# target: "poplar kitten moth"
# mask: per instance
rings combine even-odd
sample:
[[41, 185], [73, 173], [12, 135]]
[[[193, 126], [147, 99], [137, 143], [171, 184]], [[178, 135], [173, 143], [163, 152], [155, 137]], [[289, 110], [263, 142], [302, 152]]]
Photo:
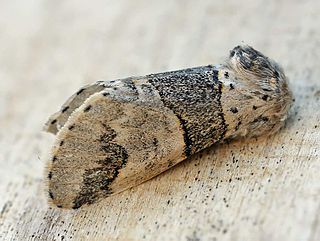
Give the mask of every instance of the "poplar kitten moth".
[[231, 50], [229, 56], [223, 64], [198, 67], [174, 71], [107, 81], [98, 81], [82, 88], [69, 98], [59, 111], [51, 116], [45, 127], [46, 131], [57, 135], [46, 170], [48, 191], [51, 203], [61, 208], [78, 208], [86, 204], [92, 204], [104, 198], [140, 184], [154, 177], [192, 155], [214, 144], [241, 137], [254, 137], [273, 134], [283, 125], [292, 102], [292, 94], [288, 87], [286, 76], [278, 64], [249, 46], [238, 46]]

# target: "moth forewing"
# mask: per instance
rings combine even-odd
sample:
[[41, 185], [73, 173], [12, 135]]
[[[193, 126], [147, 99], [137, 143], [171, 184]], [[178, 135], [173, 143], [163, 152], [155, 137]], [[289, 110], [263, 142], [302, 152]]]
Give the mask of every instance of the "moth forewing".
[[51, 133], [56, 134], [66, 122], [70, 116], [73, 111], [74, 111], [82, 105], [87, 98], [91, 96], [91, 95], [104, 89], [105, 87], [102, 82], [98, 82], [88, 85], [85, 86], [80, 89], [67, 100], [62, 106], [60, 111], [52, 115], [49, 119], [45, 125], [44, 130]]

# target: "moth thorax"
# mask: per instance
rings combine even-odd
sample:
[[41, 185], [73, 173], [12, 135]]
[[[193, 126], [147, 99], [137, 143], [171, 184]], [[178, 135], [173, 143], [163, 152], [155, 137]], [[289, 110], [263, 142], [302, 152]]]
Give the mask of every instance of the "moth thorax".
[[231, 87], [226, 85], [221, 97], [221, 102], [227, 126], [226, 138], [231, 138], [239, 136], [252, 136], [268, 135], [277, 131], [283, 124], [287, 116], [287, 113], [292, 103], [292, 95], [288, 87], [286, 76], [279, 65], [259, 52], [248, 46], [238, 46], [232, 50], [225, 66], [230, 73], [231, 81], [233, 76], [236, 84]]

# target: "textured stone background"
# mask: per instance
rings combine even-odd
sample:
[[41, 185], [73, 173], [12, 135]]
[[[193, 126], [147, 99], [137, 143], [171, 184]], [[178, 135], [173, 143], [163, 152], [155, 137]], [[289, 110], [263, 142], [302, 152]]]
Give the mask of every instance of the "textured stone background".
[[[1, 0], [0, 5], [0, 214], [0, 240], [238, 240], [279, 240], [320, 241], [320, 152], [319, 148], [320, 128], [320, 2], [287, 0], [211, 1], [106, 0], [91, 1], [77, 0], [37, 0], [29, 1]], [[210, 148], [146, 183], [85, 209], [65, 211], [48, 207], [43, 182], [43, 169], [47, 154], [54, 139], [52, 135], [40, 131], [49, 114], [58, 110], [65, 99], [81, 86], [99, 79], [112, 79], [221, 62], [231, 48], [242, 42], [253, 46], [282, 64], [289, 78], [296, 100], [289, 120], [281, 132], [272, 137], [231, 143], [223, 146]]]

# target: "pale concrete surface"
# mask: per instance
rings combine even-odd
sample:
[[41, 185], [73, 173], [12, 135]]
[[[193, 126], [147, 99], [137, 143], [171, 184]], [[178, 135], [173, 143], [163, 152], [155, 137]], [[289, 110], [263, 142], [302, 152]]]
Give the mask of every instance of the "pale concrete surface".
[[[272, 240], [315, 241], [320, 240], [320, 154], [319, 146], [320, 130], [320, 25], [320, 1], [262, 1], [219, 1], [205, 0], [201, 1], [115, 0], [86, 1], [74, 0], [65, 1], [49, 0], [17, 1], [1, 0], [0, 5], [0, 127], [0, 240], [238, 240]], [[64, 100], [81, 86], [99, 79], [111, 79], [195, 66], [218, 63], [227, 55], [229, 50], [242, 41], [251, 45], [282, 64], [289, 78], [296, 99], [290, 119], [281, 132], [271, 138], [262, 138], [215, 147], [195, 156], [156, 178], [144, 184], [85, 209], [64, 211], [48, 207], [43, 186], [43, 169], [47, 154], [54, 139], [52, 135], [40, 132], [49, 115], [59, 109]]]

